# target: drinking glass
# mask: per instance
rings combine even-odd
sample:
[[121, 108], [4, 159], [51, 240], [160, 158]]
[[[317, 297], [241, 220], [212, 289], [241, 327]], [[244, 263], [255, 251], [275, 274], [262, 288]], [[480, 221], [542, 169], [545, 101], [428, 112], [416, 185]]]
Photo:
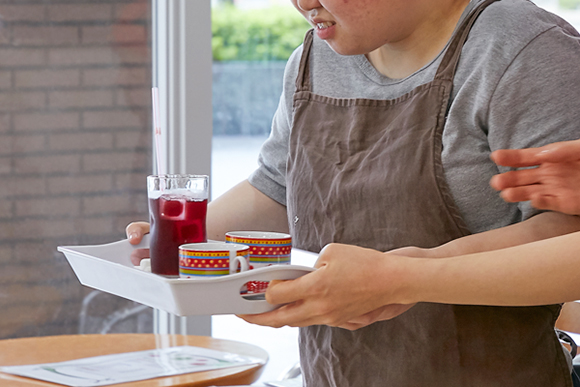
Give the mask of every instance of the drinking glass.
[[150, 247], [151, 269], [152, 273], [168, 276], [179, 276], [179, 263], [178, 250], [179, 246], [188, 243], [198, 243], [207, 241], [206, 226], [206, 220], [208, 196], [208, 175], [189, 175], [169, 174], [167, 175], [152, 175], [147, 177], [150, 220]]

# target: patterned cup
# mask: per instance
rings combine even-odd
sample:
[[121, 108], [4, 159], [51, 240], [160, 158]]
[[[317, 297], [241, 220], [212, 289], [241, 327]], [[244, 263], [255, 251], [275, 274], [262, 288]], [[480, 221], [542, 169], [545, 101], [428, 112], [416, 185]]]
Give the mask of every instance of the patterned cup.
[[270, 266], [276, 264], [290, 264], [291, 260], [291, 249], [292, 247], [291, 236], [287, 234], [274, 232], [248, 231], [234, 231], [226, 233], [225, 242], [246, 245], [250, 247], [249, 261], [250, 265], [250, 269]]
[[196, 243], [186, 244], [179, 246], [179, 271], [180, 277], [187, 278], [211, 278], [235, 273], [239, 271], [245, 271], [249, 269], [249, 247], [244, 245], [216, 242], [218, 243]]

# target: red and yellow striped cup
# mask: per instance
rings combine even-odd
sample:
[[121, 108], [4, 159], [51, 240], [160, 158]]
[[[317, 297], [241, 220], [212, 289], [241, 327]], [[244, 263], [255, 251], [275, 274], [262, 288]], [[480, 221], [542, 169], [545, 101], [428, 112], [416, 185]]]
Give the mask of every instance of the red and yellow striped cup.
[[291, 264], [291, 256], [292, 240], [289, 234], [273, 232], [251, 231], [233, 231], [227, 232], [225, 238], [227, 243], [235, 243], [250, 246], [249, 257], [250, 269], [259, 268], [277, 264]]
[[249, 269], [248, 256], [249, 258], [249, 247], [244, 245], [216, 242], [218, 243], [196, 243], [186, 244], [179, 246], [179, 273], [180, 277], [193, 278], [211, 278], [235, 273], [239, 271], [245, 271]]

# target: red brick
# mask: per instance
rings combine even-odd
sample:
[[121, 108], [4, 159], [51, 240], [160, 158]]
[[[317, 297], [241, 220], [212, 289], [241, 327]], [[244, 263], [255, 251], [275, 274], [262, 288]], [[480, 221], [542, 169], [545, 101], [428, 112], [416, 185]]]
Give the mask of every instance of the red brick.
[[60, 253], [56, 253], [56, 247], [54, 242], [45, 240], [39, 238], [37, 241], [28, 241], [25, 243], [21, 242], [14, 245], [14, 255], [19, 263], [25, 263], [29, 262], [34, 261], [38, 262], [38, 257], [42, 257], [44, 260], [48, 260], [50, 256], [55, 256]]
[[140, 130], [138, 131], [117, 132], [115, 135], [115, 147], [118, 149], [123, 149], [127, 148], [132, 149], [139, 148], [144, 149], [142, 148], [151, 149], [152, 136], [151, 132], [146, 130]]
[[3, 178], [3, 193], [4, 197], [14, 197], [16, 198], [28, 195], [42, 195], [46, 194], [46, 183], [43, 179], [36, 177], [28, 177], [19, 176], [15, 177]]
[[2, 269], [0, 272], [0, 282], [5, 286], [19, 283], [21, 284], [30, 282], [30, 270], [24, 265], [20, 263], [2, 263]]
[[122, 65], [125, 64], [130, 64], [151, 65], [151, 51], [149, 46], [145, 44], [136, 44], [129, 46], [119, 46], [115, 47], [116, 51], [116, 57], [118, 60], [115, 62]]
[[103, 193], [110, 192], [113, 187], [113, 179], [111, 174], [96, 175], [86, 174], [61, 177], [54, 177], [47, 179], [48, 191], [51, 194], [59, 194], [63, 193], [67, 194], [82, 193]]
[[71, 87], [80, 85], [80, 70], [73, 69], [69, 70], [43, 70], [27, 70], [15, 71], [15, 84], [17, 88], [35, 88], [58, 87]]
[[113, 148], [113, 133], [67, 133], [65, 134], [53, 134], [48, 137], [49, 145], [49, 150], [110, 150]]
[[68, 173], [80, 171], [80, 163], [81, 155], [74, 155], [56, 155], [36, 156], [14, 157], [14, 169], [16, 173], [37, 173], [42, 174], [60, 172], [66, 172]]
[[63, 113], [59, 112], [57, 113], [37, 113], [17, 114], [14, 118], [14, 127], [15, 131], [29, 131], [52, 130], [63, 130], [80, 129], [80, 113]]
[[115, 223], [113, 231], [121, 235], [121, 239], [126, 237], [125, 230], [128, 225], [133, 222], [140, 221], [148, 222], [149, 218], [148, 211], [138, 214], [120, 215], [116, 217]]
[[10, 71], [0, 71], [0, 88], [4, 89], [11, 88], [12, 86], [12, 72]]
[[59, 198], [42, 198], [23, 200], [16, 200], [16, 216], [22, 217], [35, 216], [61, 216], [63, 215], [72, 216], [80, 214], [80, 205], [81, 199], [74, 197], [63, 197]]
[[0, 14], [2, 15], [2, 19], [7, 22], [20, 21], [18, 22], [43, 21], [45, 18], [45, 5], [23, 5], [0, 5]]
[[142, 68], [111, 68], [109, 69], [98, 69], [84, 70], [83, 75], [83, 85], [90, 86], [126, 86], [151, 85], [151, 80], [148, 69]]
[[147, 184], [146, 180], [148, 173], [116, 173], [114, 177], [114, 188], [117, 190], [142, 190], [145, 194], [147, 191]]
[[75, 229], [77, 230], [77, 234], [84, 235], [108, 235], [113, 233], [114, 220], [114, 216], [100, 217], [88, 217], [84, 217], [75, 219], [74, 221]]
[[0, 51], [0, 62], [3, 68], [12, 67], [42, 65], [46, 64], [45, 55], [45, 48], [2, 48]]
[[48, 64], [53, 66], [66, 65], [85, 65], [108, 64], [113, 63], [113, 52], [111, 48], [107, 47], [97, 47], [85, 48], [78, 47], [74, 48], [50, 48], [48, 52]]
[[83, 171], [90, 172], [115, 171], [122, 171], [131, 170], [137, 168], [147, 168], [147, 157], [142, 154], [131, 152], [133, 153], [118, 153], [96, 154], [85, 154], [83, 157]]
[[112, 17], [112, 6], [108, 4], [52, 4], [48, 9], [48, 19], [51, 21], [63, 22], [70, 21], [110, 21]]
[[46, 106], [45, 99], [45, 93], [41, 92], [32, 92], [10, 91], [0, 93], [0, 110], [7, 111], [18, 111], [34, 109], [42, 109]]
[[3, 156], [5, 157], [0, 157], [0, 175], [7, 174], [11, 174], [13, 170], [12, 169], [12, 160], [11, 156]]
[[77, 44], [80, 42], [79, 31], [78, 27], [70, 26], [14, 26], [13, 31], [13, 44], [18, 46], [35, 45], [66, 45]]
[[4, 246], [0, 246], [0, 265], [4, 265], [6, 264], [12, 260], [12, 254], [13, 248], [10, 246], [2, 245]]
[[120, 111], [116, 110], [114, 111], [84, 112], [83, 115], [83, 126], [85, 129], [90, 128], [120, 128], [141, 127], [146, 124], [141, 118], [141, 114], [130, 111]]
[[111, 107], [113, 104], [113, 92], [109, 90], [89, 90], [87, 91], [73, 90], [67, 91], [57, 91], [49, 93], [49, 107], [54, 108], [74, 108]]
[[27, 135], [23, 136], [12, 136], [9, 142], [11, 146], [10, 154], [15, 155], [26, 153], [36, 153], [44, 151], [46, 148], [46, 137], [43, 135]]
[[114, 13], [115, 18], [120, 20], [124, 22], [135, 21], [144, 21], [149, 20], [150, 16], [150, 10], [149, 3], [145, 0], [137, 0], [127, 4], [118, 4], [115, 6]]
[[82, 28], [82, 44], [146, 44], [148, 40], [147, 31], [144, 25], [120, 24], [116, 24], [111, 26], [86, 26]]
[[83, 214], [89, 215], [113, 213], [122, 213], [146, 211], [147, 209], [147, 194], [145, 193], [142, 195], [130, 195], [126, 194], [122, 195], [113, 195], [94, 197], [89, 197], [83, 198]]
[[147, 87], [120, 89], [115, 90], [116, 96], [116, 105], [126, 107], [144, 107], [150, 110], [152, 102], [151, 101], [151, 87], [150, 83]]
[[4, 133], [8, 132], [11, 128], [10, 124], [11, 120], [10, 119], [11, 115], [9, 114], [4, 114], [0, 113], [0, 133]]
[[[13, 208], [12, 210], [13, 205], [11, 200], [2, 199], [4, 200], [0, 200], [0, 219], [5, 219], [14, 217], [13, 216]], [[1, 260], [4, 249], [1, 245], [0, 248], [0, 262]]]

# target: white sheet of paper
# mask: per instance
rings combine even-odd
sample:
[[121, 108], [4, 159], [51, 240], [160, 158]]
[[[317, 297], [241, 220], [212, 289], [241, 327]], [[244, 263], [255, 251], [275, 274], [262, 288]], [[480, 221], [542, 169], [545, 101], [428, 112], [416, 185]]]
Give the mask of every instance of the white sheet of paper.
[[235, 354], [203, 348], [190, 346], [176, 347], [101, 356], [74, 360], [56, 363], [0, 367], [0, 371], [8, 373], [75, 387], [82, 387], [101, 386], [160, 377], [246, 365], [263, 363], [262, 359], [242, 356]]

